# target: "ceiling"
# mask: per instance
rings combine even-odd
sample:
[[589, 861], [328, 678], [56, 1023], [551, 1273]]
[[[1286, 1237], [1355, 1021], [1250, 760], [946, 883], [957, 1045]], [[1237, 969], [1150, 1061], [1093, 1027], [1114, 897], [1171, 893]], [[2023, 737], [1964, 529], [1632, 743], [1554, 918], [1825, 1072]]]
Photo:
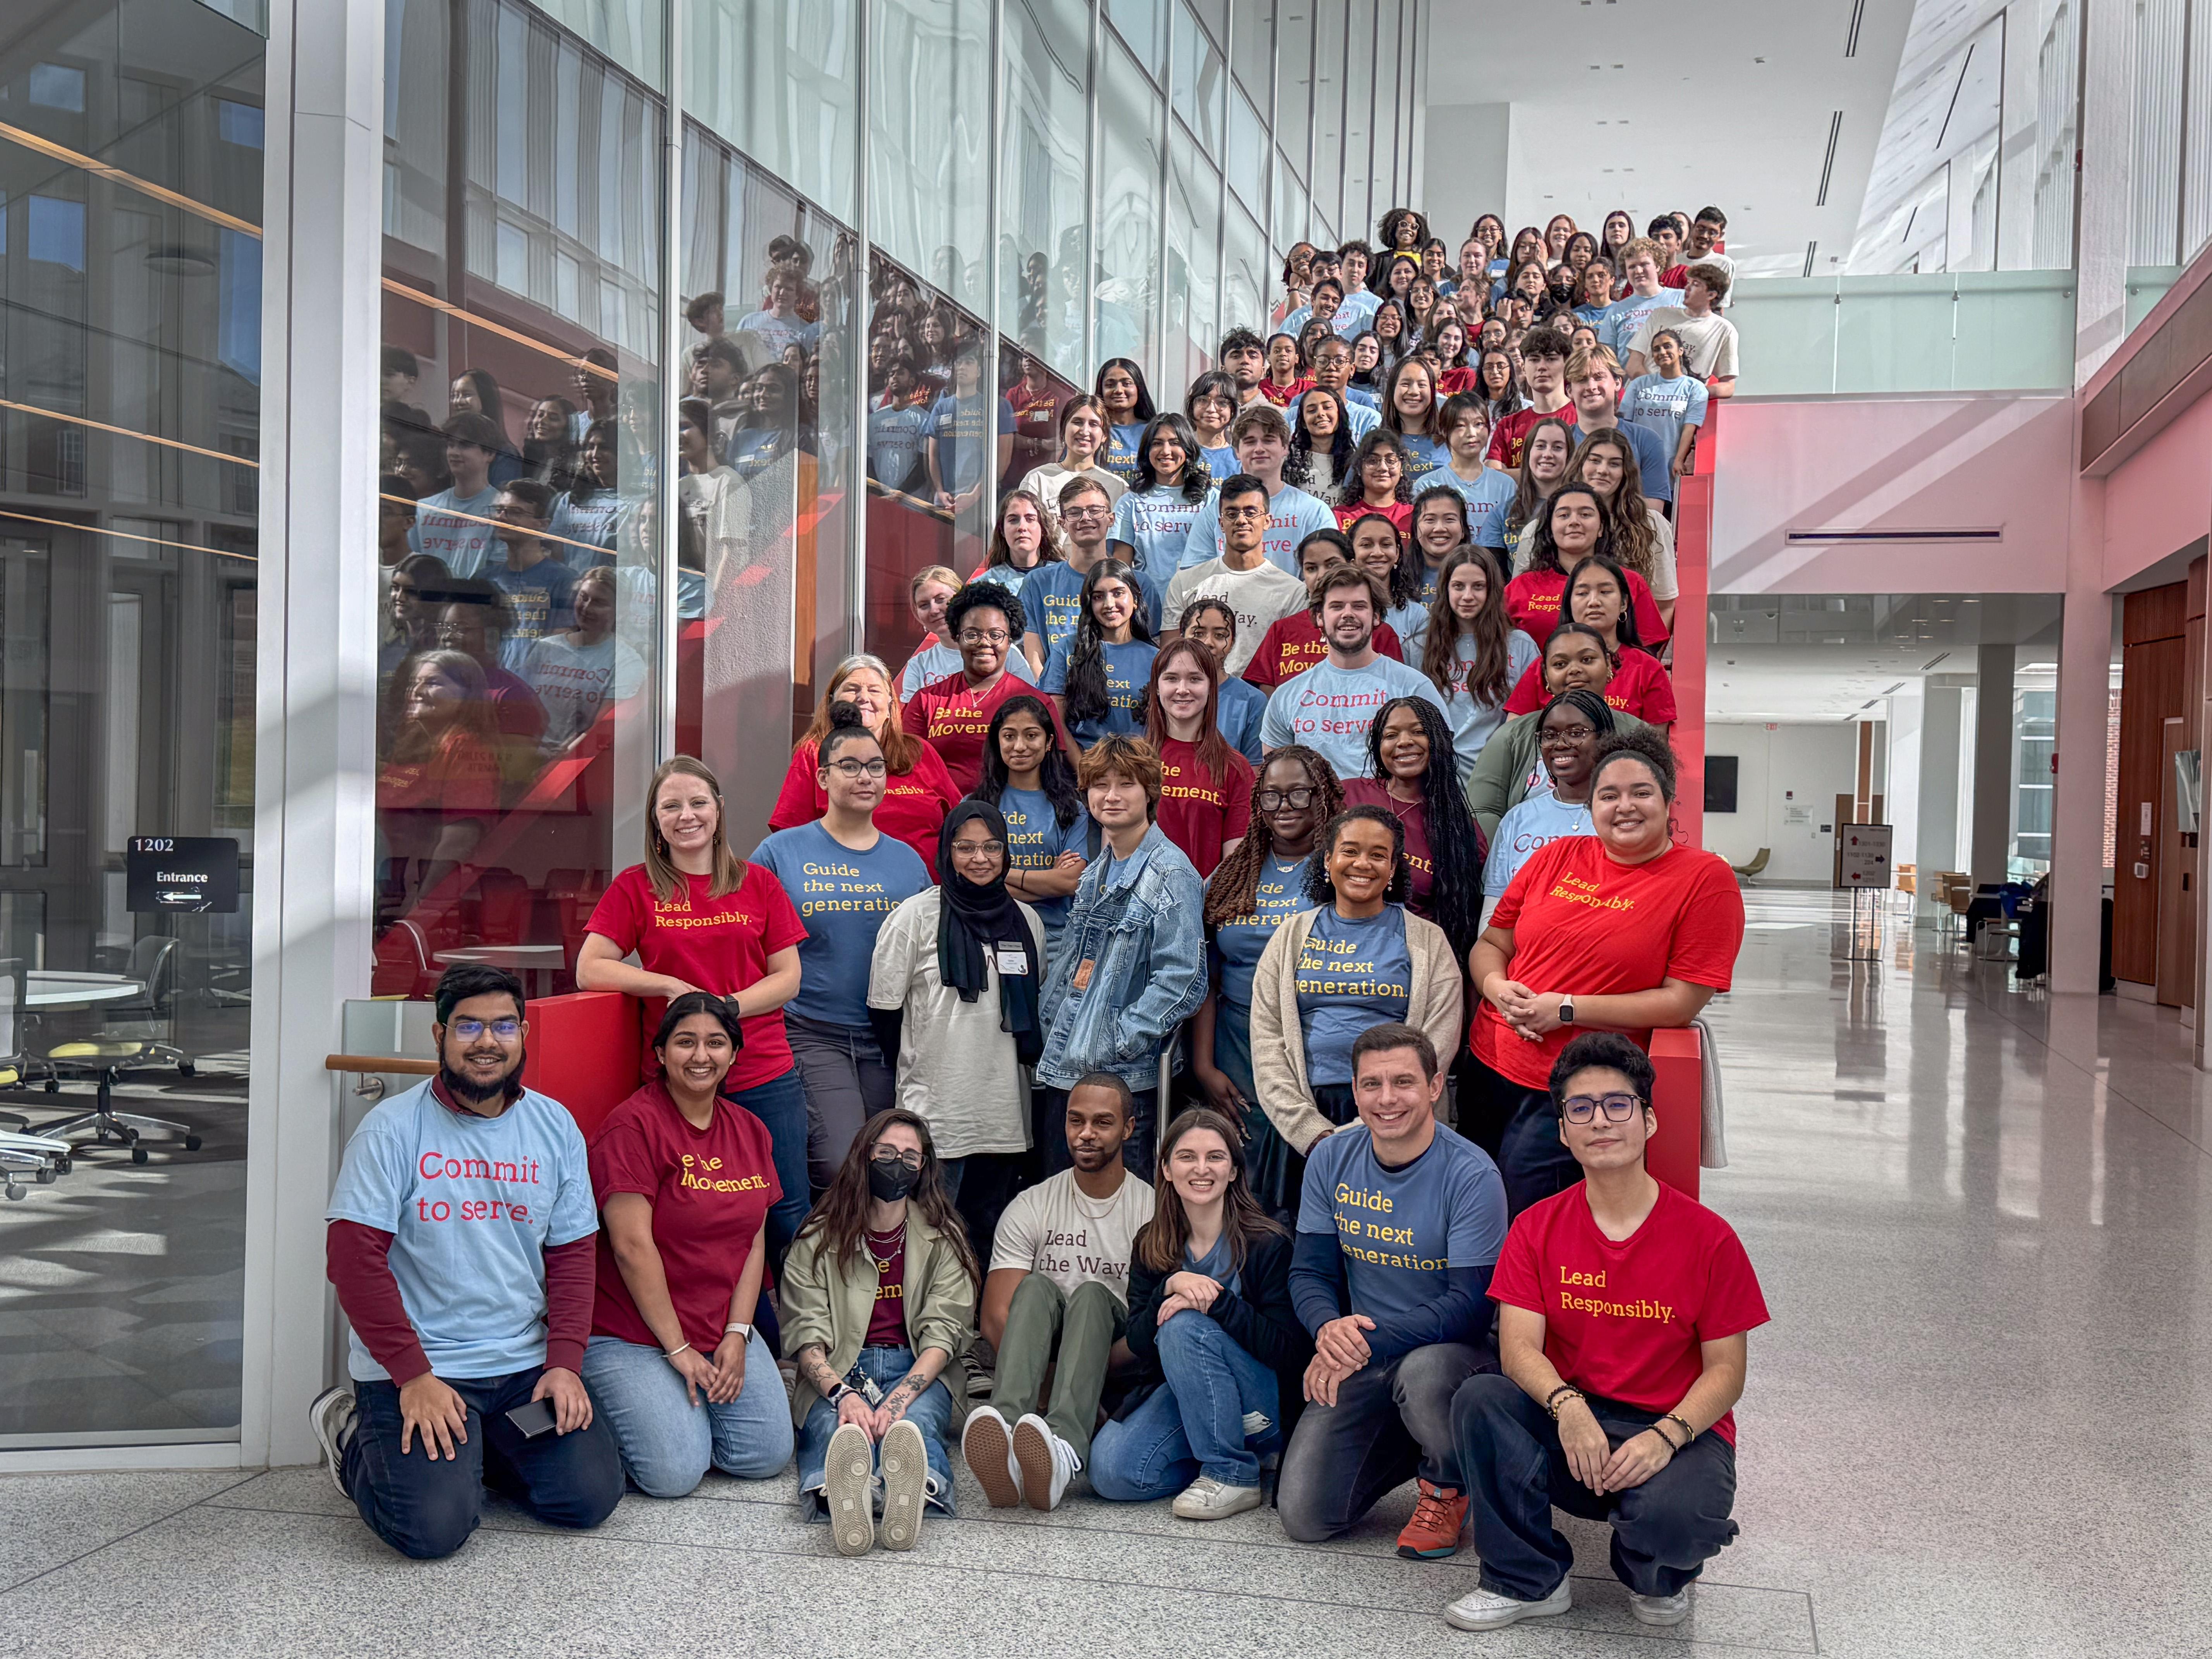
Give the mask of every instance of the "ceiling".
[[[1563, 210], [1592, 228], [1613, 206], [1627, 206], [1640, 226], [1659, 211], [1717, 204], [1729, 214], [1728, 248], [1741, 275], [1804, 275], [1813, 242], [1812, 274], [1834, 274], [1852, 247], [1916, 0], [1432, 0], [1426, 100], [1430, 105], [1511, 102], [1512, 121], [1505, 213], [1510, 229]], [[1450, 160], [1431, 150], [1425, 162], [1431, 178]]]

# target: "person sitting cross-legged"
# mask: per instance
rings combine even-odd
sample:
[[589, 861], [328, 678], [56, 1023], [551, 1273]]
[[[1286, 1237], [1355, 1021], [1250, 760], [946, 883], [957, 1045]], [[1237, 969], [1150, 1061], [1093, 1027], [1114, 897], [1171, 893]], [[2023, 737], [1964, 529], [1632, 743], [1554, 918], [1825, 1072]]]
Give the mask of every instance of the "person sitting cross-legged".
[[1291, 1273], [1291, 1291], [1300, 1319], [1316, 1340], [1303, 1389], [1308, 1402], [1285, 1455], [1277, 1500], [1285, 1533], [1298, 1541], [1322, 1541], [1351, 1527], [1386, 1492], [1417, 1474], [1420, 1494], [1413, 1517], [1399, 1535], [1398, 1553], [1413, 1559], [1441, 1559], [1456, 1552], [1468, 1504], [1451, 1437], [1450, 1401], [1468, 1377], [1494, 1368], [1485, 1295], [1506, 1225], [1505, 1196], [1498, 1172], [1486, 1153], [1436, 1120], [1445, 1079], [1429, 1036], [1411, 1025], [1383, 1024], [1366, 1029], [1352, 1042], [1353, 1087], [1359, 1122], [1333, 1127], [1309, 1147]]
[[614, 1435], [597, 1415], [579, 1370], [592, 1317], [597, 1222], [584, 1137], [563, 1106], [522, 1085], [527, 1032], [520, 981], [506, 969], [467, 963], [447, 969], [434, 994], [439, 1074], [377, 1106], [350, 1137], [327, 1211], [327, 1271], [351, 1326], [348, 1368], [354, 1387], [326, 1389], [308, 1409], [334, 1480], [377, 1536], [404, 1555], [428, 1560], [453, 1554], [481, 1523], [486, 1478], [544, 1523], [585, 1529], [603, 1522], [622, 1498], [623, 1474]]
[[[998, 1356], [992, 1399], [972, 1412], [963, 1429], [963, 1454], [994, 1507], [1057, 1508], [1073, 1474], [1085, 1468], [1109, 1370], [1130, 1370], [1134, 1364], [1126, 1342], [1132, 1243], [1156, 1211], [1153, 1188], [1125, 1167], [1121, 1147], [1133, 1128], [1132, 1093], [1121, 1078], [1103, 1070], [1083, 1076], [1066, 1095], [1065, 1135], [1073, 1166], [1023, 1192], [1000, 1216], [983, 1292], [980, 1329]], [[1036, 1412], [1048, 1365], [1053, 1371], [1049, 1409]]]
[[1471, 1377], [1452, 1401], [1453, 1440], [1472, 1498], [1471, 1528], [1480, 1560], [1480, 1588], [1449, 1605], [1445, 1619], [1459, 1629], [1490, 1629], [1569, 1610], [1573, 1547], [1553, 1524], [1553, 1508], [1611, 1524], [1611, 1567], [1629, 1589], [1632, 1614], [1644, 1625], [1674, 1626], [1690, 1613], [1690, 1588], [1707, 1561], [1736, 1537], [1734, 1406], [1744, 1389], [1748, 1331], [1769, 1319], [1755, 1273], [1734, 1231], [1717, 1214], [1651, 1176], [1645, 1163], [1646, 1143], [1661, 1128], [1651, 1106], [1654, 1068], [1639, 1046], [1619, 1032], [1589, 1031], [1566, 1046], [1550, 1074], [1560, 1138], [1582, 1168], [1583, 1181], [1529, 1206], [1513, 1222], [1489, 1288], [1498, 1306], [1502, 1374]]

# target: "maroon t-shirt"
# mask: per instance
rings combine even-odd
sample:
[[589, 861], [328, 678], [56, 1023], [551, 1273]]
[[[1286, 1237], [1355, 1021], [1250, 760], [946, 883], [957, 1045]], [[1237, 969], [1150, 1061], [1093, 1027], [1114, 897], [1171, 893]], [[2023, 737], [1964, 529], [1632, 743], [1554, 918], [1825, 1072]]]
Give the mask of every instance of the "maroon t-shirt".
[[1406, 851], [1413, 880], [1407, 908], [1425, 919], [1432, 919], [1431, 902], [1435, 882], [1435, 869], [1425, 826], [1425, 804], [1420, 801], [1407, 802], [1392, 798], [1383, 780], [1361, 778], [1343, 781], [1345, 805], [1379, 805], [1396, 816], [1404, 831]]
[[863, 1244], [878, 1270], [876, 1298], [864, 1340], [863, 1346], [905, 1348], [908, 1342], [903, 1301], [905, 1231], [903, 1223], [888, 1237], [864, 1229]]

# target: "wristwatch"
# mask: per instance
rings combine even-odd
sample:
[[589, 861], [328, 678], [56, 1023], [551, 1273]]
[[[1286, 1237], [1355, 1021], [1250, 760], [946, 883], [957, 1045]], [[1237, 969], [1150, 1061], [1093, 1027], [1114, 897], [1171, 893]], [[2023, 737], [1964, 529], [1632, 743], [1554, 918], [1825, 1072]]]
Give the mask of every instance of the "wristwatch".
[[1563, 1025], [1570, 1025], [1575, 1023], [1575, 1013], [1571, 994], [1563, 994], [1560, 1000], [1559, 1012], [1559, 1019]]
[[725, 1334], [738, 1334], [744, 1340], [749, 1344], [753, 1334], [754, 1327], [749, 1323], [739, 1322], [733, 1322], [725, 1326]]

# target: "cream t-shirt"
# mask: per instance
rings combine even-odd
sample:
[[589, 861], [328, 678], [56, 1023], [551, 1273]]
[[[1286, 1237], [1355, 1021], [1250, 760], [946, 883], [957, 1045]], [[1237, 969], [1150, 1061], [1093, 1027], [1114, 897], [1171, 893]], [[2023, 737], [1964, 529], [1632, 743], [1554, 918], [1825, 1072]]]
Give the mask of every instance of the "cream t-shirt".
[[1073, 1170], [1066, 1170], [1019, 1194], [1001, 1214], [995, 1237], [989, 1270], [1024, 1269], [1046, 1275], [1068, 1297], [1087, 1282], [1103, 1283], [1126, 1307], [1133, 1237], [1154, 1214], [1155, 1195], [1152, 1185], [1126, 1171], [1117, 1192], [1105, 1200], [1089, 1199], [1075, 1184]]

